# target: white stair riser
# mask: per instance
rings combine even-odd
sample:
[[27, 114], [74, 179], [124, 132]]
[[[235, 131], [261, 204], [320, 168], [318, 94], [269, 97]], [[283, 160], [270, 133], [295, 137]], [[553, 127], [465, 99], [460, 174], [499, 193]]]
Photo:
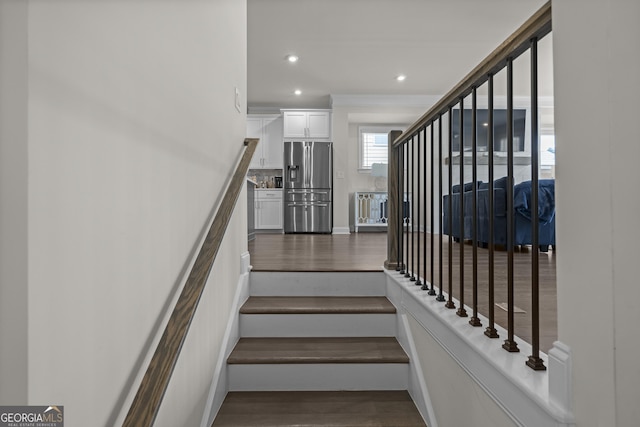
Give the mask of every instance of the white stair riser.
[[302, 272], [251, 272], [250, 294], [254, 296], [384, 296], [386, 291], [386, 282], [384, 273], [380, 272], [337, 273], [331, 272], [324, 273]]
[[364, 336], [375, 337], [396, 335], [396, 314], [241, 314], [240, 319], [240, 334], [244, 337], [357, 337]]
[[295, 390], [406, 390], [408, 386], [409, 364], [264, 364], [260, 365], [228, 365], [229, 391], [272, 391]]

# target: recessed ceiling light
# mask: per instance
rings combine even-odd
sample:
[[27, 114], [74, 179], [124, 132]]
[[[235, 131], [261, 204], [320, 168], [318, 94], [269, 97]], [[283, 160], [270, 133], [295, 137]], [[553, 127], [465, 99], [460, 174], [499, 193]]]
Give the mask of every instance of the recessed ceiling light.
[[294, 92], [294, 94], [299, 96], [300, 94], [301, 96], [302, 92], [300, 89], [296, 89]]
[[294, 63], [298, 61], [299, 57], [297, 55], [291, 54], [286, 57], [286, 58], [289, 62]]
[[396, 77], [396, 80], [400, 82], [405, 80], [406, 78], [406, 76], [402, 74]]

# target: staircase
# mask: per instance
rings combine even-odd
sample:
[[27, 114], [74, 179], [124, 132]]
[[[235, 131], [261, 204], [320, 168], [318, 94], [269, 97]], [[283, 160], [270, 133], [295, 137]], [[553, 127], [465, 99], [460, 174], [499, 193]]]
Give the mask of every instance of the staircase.
[[383, 273], [301, 273], [255, 272], [251, 274], [250, 297], [240, 309], [240, 339], [227, 360], [227, 370], [229, 391], [212, 426], [426, 426], [408, 392], [409, 374], [409, 358], [396, 339], [396, 309], [385, 296], [385, 278]]

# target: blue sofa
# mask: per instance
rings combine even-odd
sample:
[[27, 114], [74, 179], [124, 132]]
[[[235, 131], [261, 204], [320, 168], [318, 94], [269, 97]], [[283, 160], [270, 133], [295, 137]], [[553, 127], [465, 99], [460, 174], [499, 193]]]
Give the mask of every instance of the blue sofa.
[[[515, 246], [532, 244], [531, 221], [531, 181], [526, 181], [514, 186], [508, 183], [507, 176], [494, 181], [494, 245], [506, 245], [507, 225], [507, 191], [512, 189], [514, 196], [514, 211], [515, 229], [514, 242]], [[555, 246], [555, 181], [551, 179], [539, 180], [539, 204], [538, 208], [539, 222], [539, 242], [540, 250], [546, 252], [549, 245]], [[477, 202], [478, 224], [477, 238], [480, 246], [487, 247], [489, 240], [489, 184], [478, 180], [477, 187]], [[460, 184], [452, 187], [452, 217], [449, 212], [449, 195], [443, 196], [443, 233], [452, 235], [457, 242], [461, 239], [459, 218], [460, 206]], [[473, 183], [464, 183], [464, 240], [472, 240], [473, 212]], [[449, 228], [449, 219], [450, 215], [453, 221], [450, 232]]]

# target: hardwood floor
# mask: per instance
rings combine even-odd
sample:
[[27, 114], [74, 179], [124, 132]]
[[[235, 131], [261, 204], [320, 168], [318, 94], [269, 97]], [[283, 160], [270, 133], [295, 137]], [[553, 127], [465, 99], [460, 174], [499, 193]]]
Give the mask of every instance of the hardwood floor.
[[[353, 233], [349, 235], [279, 234], [260, 234], [248, 245], [254, 271], [381, 271], [386, 257], [386, 233]], [[539, 252], [540, 348], [546, 353], [557, 338], [556, 272], [555, 251]], [[514, 304], [524, 312], [515, 313], [515, 335], [530, 343], [531, 335], [531, 248], [514, 252]], [[446, 294], [451, 281], [453, 298], [459, 299], [460, 255], [460, 243], [452, 243], [452, 278], [448, 273], [448, 236], [443, 236], [443, 290]], [[488, 317], [488, 249], [478, 248], [477, 274], [478, 290], [478, 312]], [[495, 250], [495, 304], [507, 303], [507, 252]], [[464, 256], [464, 301], [469, 316], [472, 316], [473, 257], [471, 244], [463, 244]], [[424, 239], [422, 233], [415, 233], [414, 237], [419, 244], [420, 255], [415, 251], [408, 261], [412, 270], [420, 271], [420, 277], [424, 276]], [[437, 235], [433, 273], [430, 267], [430, 236], [427, 234], [427, 251], [428, 279], [433, 281], [437, 292], [440, 285]], [[507, 312], [495, 306], [494, 310], [496, 324], [506, 328]], [[501, 335], [498, 340], [507, 339]], [[485, 330], [486, 323], [480, 329]]]
[[354, 233], [349, 235], [299, 234], [258, 234], [255, 240], [249, 242], [249, 251], [251, 255], [251, 263], [255, 271], [382, 271], [384, 262], [386, 258], [386, 233]]
[[275, 337], [242, 337], [238, 342], [227, 360], [227, 364], [292, 364], [343, 363], [408, 363], [409, 359], [395, 337]]
[[252, 296], [243, 305], [240, 310], [240, 314], [348, 314], [371, 313], [396, 313], [396, 309], [386, 297], [376, 296], [342, 297], [331, 296], [315, 297], [304, 297]]
[[215, 421], [212, 426], [259, 426], [263, 427], [302, 426], [384, 426], [407, 427], [417, 426], [426, 427], [411, 398], [407, 391], [283, 391], [279, 392], [230, 392], [227, 397]]

